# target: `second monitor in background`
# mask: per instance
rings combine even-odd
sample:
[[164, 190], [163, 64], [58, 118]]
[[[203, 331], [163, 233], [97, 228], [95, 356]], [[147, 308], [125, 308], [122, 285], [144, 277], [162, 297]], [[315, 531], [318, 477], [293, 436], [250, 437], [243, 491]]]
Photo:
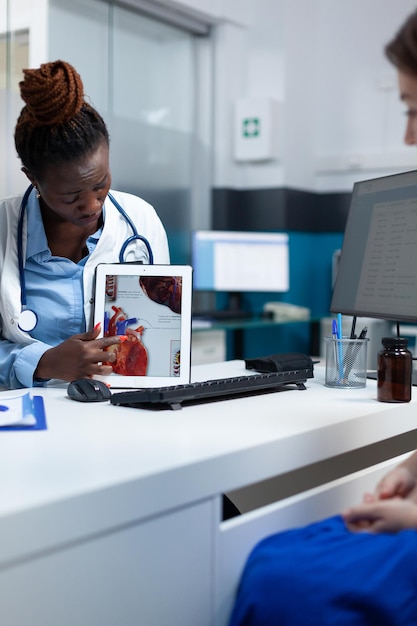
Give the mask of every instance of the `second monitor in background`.
[[231, 315], [242, 310], [242, 294], [250, 292], [287, 292], [289, 288], [289, 239], [287, 233], [258, 232], [211, 231], [198, 230], [193, 233], [192, 246], [193, 288], [198, 291], [221, 292], [227, 293], [229, 302], [228, 310]]

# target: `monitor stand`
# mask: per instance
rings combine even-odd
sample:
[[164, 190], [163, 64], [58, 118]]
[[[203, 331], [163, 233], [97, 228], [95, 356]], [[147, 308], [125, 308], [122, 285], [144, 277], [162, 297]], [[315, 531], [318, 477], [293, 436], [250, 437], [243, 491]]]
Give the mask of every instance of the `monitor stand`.
[[243, 296], [242, 292], [230, 292], [228, 295], [228, 306], [224, 309], [220, 309], [208, 310], [195, 313], [193, 317], [197, 319], [209, 319], [215, 321], [226, 321], [250, 319], [253, 318], [253, 313], [243, 310]]

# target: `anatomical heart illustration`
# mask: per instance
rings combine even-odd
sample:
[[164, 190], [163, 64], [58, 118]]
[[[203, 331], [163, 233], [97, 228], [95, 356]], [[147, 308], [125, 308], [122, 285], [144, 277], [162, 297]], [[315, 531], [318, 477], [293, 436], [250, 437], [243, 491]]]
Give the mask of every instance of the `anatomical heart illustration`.
[[144, 376], [147, 374], [148, 362], [148, 353], [146, 348], [142, 341], [141, 337], [144, 330], [144, 326], [140, 326], [136, 329], [127, 328], [124, 341], [117, 345], [110, 346], [107, 351], [116, 353], [116, 362], [112, 364], [114, 373], [125, 376]]
[[111, 363], [114, 374], [124, 376], [178, 376], [180, 372], [180, 361], [181, 317], [180, 313], [181, 293], [181, 277], [154, 277], [153, 283], [142, 284], [136, 276], [124, 275], [110, 276], [106, 276], [106, 302], [104, 318], [104, 336], [122, 336], [124, 341], [116, 345], [110, 346], [107, 350], [116, 354], [116, 361]]
[[181, 313], [182, 277], [168, 276], [159, 277], [149, 276], [147, 277], [143, 276], [140, 279], [140, 284], [144, 292], [155, 302], [163, 304], [171, 309], [174, 313]]

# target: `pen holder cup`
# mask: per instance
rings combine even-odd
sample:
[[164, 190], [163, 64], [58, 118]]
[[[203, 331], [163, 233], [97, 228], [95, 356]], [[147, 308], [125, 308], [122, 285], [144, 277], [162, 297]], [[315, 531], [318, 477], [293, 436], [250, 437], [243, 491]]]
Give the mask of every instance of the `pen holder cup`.
[[341, 388], [343, 389], [350, 388], [354, 389], [366, 387], [367, 361], [367, 346], [369, 339], [352, 339], [346, 338], [338, 339], [331, 337], [325, 337], [326, 356], [325, 359], [325, 386], [335, 388]]

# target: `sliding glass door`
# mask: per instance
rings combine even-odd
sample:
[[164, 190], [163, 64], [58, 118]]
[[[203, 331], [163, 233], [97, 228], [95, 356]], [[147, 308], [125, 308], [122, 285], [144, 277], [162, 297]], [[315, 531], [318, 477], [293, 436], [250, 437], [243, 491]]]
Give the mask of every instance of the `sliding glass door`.
[[11, 195], [16, 192], [25, 182], [24, 177], [20, 170], [20, 163], [16, 155], [13, 137], [14, 129], [22, 104], [19, 94], [19, 82], [22, 77], [21, 69], [28, 66], [29, 58], [29, 30], [19, 20], [17, 7], [13, 9], [10, 0], [0, 3], [0, 197]]
[[[98, 0], [51, 0], [49, 22], [50, 58], [63, 58], [73, 63], [83, 77], [86, 92], [105, 119], [111, 135], [111, 163], [114, 188], [136, 194], [153, 204], [167, 229], [173, 262], [181, 263], [190, 261], [190, 232], [192, 228], [205, 226], [208, 219], [210, 190], [209, 167], [206, 156], [208, 147], [201, 142], [198, 135], [201, 124], [197, 102], [201, 77], [199, 68], [202, 39], [208, 39], [126, 8]], [[203, 198], [204, 207], [194, 201], [195, 197]]]
[[188, 241], [188, 237], [181, 243], [181, 236], [188, 233], [191, 221], [191, 194], [192, 184], [195, 113], [195, 92], [194, 37], [187, 32], [117, 7], [113, 14], [113, 29], [111, 71], [112, 82], [110, 127], [112, 139], [112, 173], [119, 188], [140, 195], [155, 206], [171, 238], [171, 247], [176, 255], [182, 253]]
[[103, 116], [108, 125], [111, 137], [111, 162], [114, 188], [137, 194], [155, 206], [167, 230], [173, 262], [181, 263], [190, 261], [190, 231], [194, 228], [203, 228], [209, 225], [211, 180], [210, 109], [211, 63], [210, 38], [103, 0], [6, 0], [0, 8], [0, 196], [23, 192], [26, 182], [14, 149], [13, 138], [14, 127], [23, 103], [20, 98], [18, 85], [24, 67], [35, 67], [46, 61], [62, 59], [72, 63], [82, 76], [87, 97]]

